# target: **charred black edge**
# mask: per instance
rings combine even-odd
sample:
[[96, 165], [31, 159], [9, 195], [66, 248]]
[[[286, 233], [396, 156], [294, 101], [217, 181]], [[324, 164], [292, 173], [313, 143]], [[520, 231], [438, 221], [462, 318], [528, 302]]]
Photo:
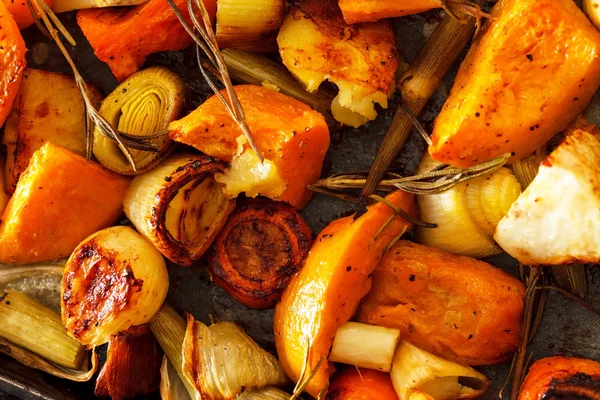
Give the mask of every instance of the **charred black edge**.
[[564, 379], [553, 378], [548, 385], [548, 390], [540, 396], [542, 400], [558, 400], [562, 399], [567, 400], [596, 400], [600, 399], [600, 376], [593, 376], [580, 372], [578, 372]]

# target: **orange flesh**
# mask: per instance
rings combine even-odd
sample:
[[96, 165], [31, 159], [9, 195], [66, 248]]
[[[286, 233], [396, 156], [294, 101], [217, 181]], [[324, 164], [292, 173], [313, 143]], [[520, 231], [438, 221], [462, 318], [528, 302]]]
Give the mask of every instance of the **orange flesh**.
[[[297, 208], [301, 208], [310, 200], [311, 194], [307, 187], [319, 178], [324, 158], [330, 143], [329, 131], [323, 116], [306, 105], [281, 93], [260, 86], [246, 85], [237, 85], [235, 89], [245, 113], [245, 117], [257, 147], [265, 159], [272, 160], [286, 185], [281, 195], [275, 199], [286, 202]], [[220, 101], [216, 96], [212, 96], [186, 117], [169, 125], [170, 136], [173, 140], [192, 146], [208, 155], [230, 162], [237, 151], [236, 138], [242, 134], [241, 129], [229, 115]]]
[[399, 17], [423, 12], [433, 8], [437, 8], [441, 5], [439, 0], [404, 0], [400, 1], [380, 0], [339, 0], [339, 7], [341, 8], [345, 21], [349, 24], [364, 22], [371, 22], [386, 18]]
[[[173, 51], [183, 49], [192, 43], [192, 39], [187, 33], [168, 4], [166, 0], [151, 0], [146, 3], [133, 8], [113, 8], [81, 10], [77, 14], [77, 22], [93, 48], [96, 56], [102, 61], [108, 64], [116, 78], [121, 81], [140, 69], [148, 55], [156, 52], [169, 50]], [[216, 0], [202, 0], [213, 21], [216, 14]], [[187, 2], [183, 0], [173, 0], [190, 24], [191, 20], [187, 11]]]
[[0, 228], [0, 262], [19, 264], [51, 260], [69, 256], [78, 244], [89, 235], [114, 223], [122, 213], [122, 206], [125, 192], [130, 183], [128, 179], [104, 169], [98, 164], [87, 160], [60, 147], [47, 143], [33, 154], [29, 167], [21, 175], [15, 192], [3, 213]]
[[[28, 6], [26, 0], [4, 0], [4, 3], [16, 22], [19, 29], [24, 29], [32, 25], [34, 22], [33, 16], [32, 16]], [[53, 0], [44, 0], [47, 5], [51, 7], [53, 4]]]
[[461, 167], [468, 167], [507, 153], [513, 153], [512, 161], [525, 158], [564, 128], [585, 108], [600, 83], [600, 34], [572, 0], [500, 0], [492, 11], [493, 20], [489, 20], [470, 50], [462, 65], [450, 95], [436, 121], [429, 152], [435, 160]]
[[4, 123], [10, 112], [19, 88], [26, 62], [25, 58], [26, 50], [25, 44], [16, 22], [11, 15], [4, 2], [0, 2], [0, 126], [4, 125]]
[[[334, 369], [326, 362], [337, 329], [352, 317], [362, 297], [367, 294], [371, 286], [370, 276], [390, 242], [405, 230], [410, 228], [410, 224], [400, 217], [396, 217], [390, 225], [375, 239], [377, 233], [393, 213], [389, 206], [379, 203], [369, 207], [368, 212], [355, 220], [353, 216], [335, 220], [318, 235], [301, 269], [289, 284], [275, 310], [274, 323], [275, 342], [280, 361], [287, 375], [296, 382], [300, 379], [305, 361], [308, 360], [307, 375], [314, 370], [322, 358], [323, 362], [315, 375], [306, 387], [306, 392], [316, 398], [322, 390], [327, 388], [330, 376]], [[399, 191], [388, 195], [387, 200], [406, 211], [413, 211], [415, 196]]]
[[349, 367], [340, 373], [334, 375], [330, 388], [327, 395], [327, 400], [397, 400], [398, 398], [392, 384], [389, 374], [373, 370], [363, 368], [359, 370], [354, 367]]

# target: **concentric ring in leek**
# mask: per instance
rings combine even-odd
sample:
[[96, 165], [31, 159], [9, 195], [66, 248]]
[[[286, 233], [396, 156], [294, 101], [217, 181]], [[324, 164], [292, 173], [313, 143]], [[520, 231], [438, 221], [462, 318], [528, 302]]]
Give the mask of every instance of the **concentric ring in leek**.
[[163, 162], [149, 172], [138, 176], [133, 180], [124, 200], [124, 212], [139, 232], [155, 245], [158, 250], [166, 257], [177, 264], [189, 266], [203, 255], [226, 222], [229, 215], [235, 207], [235, 202], [227, 198], [223, 193], [223, 186], [214, 180], [214, 174], [224, 172], [228, 164], [208, 156], [197, 154], [176, 154]]
[[[165, 130], [170, 122], [176, 119], [180, 116], [185, 94], [185, 84], [176, 74], [163, 67], [157, 67], [148, 68], [134, 74], [116, 88], [103, 102], [99, 111], [111, 125], [120, 131], [131, 135], [144, 136]], [[116, 142], [103, 135], [96, 126], [94, 133], [93, 149], [94, 155], [104, 167], [124, 175], [135, 175], [149, 170], [157, 164], [168, 154], [172, 147], [172, 143], [166, 135], [149, 140], [160, 148], [158, 152], [152, 152], [130, 149], [137, 166], [137, 173], [132, 167], [119, 148]]]

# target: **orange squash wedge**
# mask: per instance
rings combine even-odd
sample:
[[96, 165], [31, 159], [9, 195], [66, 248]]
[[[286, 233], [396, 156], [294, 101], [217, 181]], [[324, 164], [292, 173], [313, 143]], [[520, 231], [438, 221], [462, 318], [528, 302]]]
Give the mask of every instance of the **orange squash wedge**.
[[4, 2], [0, 2], [0, 127], [4, 124], [12, 108], [13, 103], [18, 92], [23, 74], [26, 64], [25, 53], [26, 55], [26, 47], [16, 22], [7, 8]]
[[[330, 376], [334, 370], [327, 360], [337, 329], [353, 316], [362, 297], [367, 294], [371, 286], [370, 275], [382, 257], [387, 246], [412, 225], [399, 217], [394, 218], [392, 223], [386, 226], [386, 222], [393, 214], [391, 208], [381, 202], [369, 207], [365, 214], [357, 218], [351, 216], [333, 221], [317, 237], [301, 269], [292, 279], [275, 310], [274, 325], [275, 342], [280, 362], [289, 378], [296, 382], [305, 381], [312, 371], [316, 371], [306, 386], [306, 392], [315, 397], [327, 389]], [[385, 198], [395, 206], [409, 212], [413, 211], [414, 196], [398, 190]]]
[[30, 263], [67, 257], [81, 241], [91, 234], [114, 223], [122, 213], [122, 206], [125, 192], [130, 183], [128, 179], [104, 169], [98, 164], [48, 142], [33, 154], [29, 167], [21, 175], [14, 194], [3, 213], [0, 225], [0, 262], [14, 264]]
[[[25, 0], [3, 0], [8, 10], [11, 14], [16, 22], [19, 29], [24, 29], [30, 26], [35, 22], [29, 8]], [[44, 0], [48, 6], [53, 6], [53, 0]]]

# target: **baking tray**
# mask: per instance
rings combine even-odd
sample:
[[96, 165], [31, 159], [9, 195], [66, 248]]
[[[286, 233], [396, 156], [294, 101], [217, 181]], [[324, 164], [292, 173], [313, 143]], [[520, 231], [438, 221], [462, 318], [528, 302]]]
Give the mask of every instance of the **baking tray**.
[[[170, 286], [167, 302], [180, 311], [186, 311], [207, 323], [209, 314], [220, 320], [232, 320], [241, 325], [260, 344], [273, 352], [272, 310], [250, 310], [230, 298], [227, 293], [210, 282], [201, 262], [191, 267], [169, 266]], [[600, 360], [600, 327], [593, 314], [558, 294], [552, 293], [538, 334], [530, 348], [533, 360], [554, 355], [577, 356]], [[4, 356], [0, 356], [0, 399], [64, 400], [93, 398], [93, 381], [85, 384], [73, 384], [24, 367]], [[383, 111], [378, 119], [358, 129], [332, 131], [332, 144], [324, 164], [323, 177], [340, 171], [368, 170], [390, 122], [395, 105], [393, 101], [388, 111]], [[61, 18], [78, 43], [77, 49], [70, 52], [86, 81], [95, 84], [106, 96], [118, 84], [106, 65], [98, 60], [77, 26], [74, 13], [62, 14]], [[180, 75], [190, 87], [188, 106], [190, 110], [195, 108], [211, 94], [198, 70], [191, 49], [180, 52], [159, 53], [149, 57], [146, 65], [165, 65]], [[414, 60], [426, 39], [440, 19], [440, 12], [433, 11], [428, 13], [396, 19], [394, 23], [400, 50], [407, 62]], [[29, 50], [28, 67], [45, 69], [70, 75], [69, 67], [56, 46], [33, 27], [23, 32]], [[356, 206], [317, 194], [302, 212], [315, 235], [332, 220], [356, 211]], [[412, 174], [426, 145], [414, 131], [394, 166], [407, 174]], [[421, 117], [426, 127], [430, 128], [446, 97], [456, 72], [456, 65], [432, 98]], [[493, 381], [491, 389], [482, 399], [496, 398], [507, 377], [509, 365], [506, 363], [480, 369]], [[590, 302], [600, 309], [600, 271], [594, 266], [589, 266]], [[512, 274], [516, 274], [516, 262], [505, 255], [486, 260]], [[597, 95], [588, 109], [588, 117], [595, 122], [600, 122], [600, 102]], [[159, 395], [150, 395], [147, 399], [157, 399]], [[510, 391], [506, 389], [504, 398], [508, 398]]]

